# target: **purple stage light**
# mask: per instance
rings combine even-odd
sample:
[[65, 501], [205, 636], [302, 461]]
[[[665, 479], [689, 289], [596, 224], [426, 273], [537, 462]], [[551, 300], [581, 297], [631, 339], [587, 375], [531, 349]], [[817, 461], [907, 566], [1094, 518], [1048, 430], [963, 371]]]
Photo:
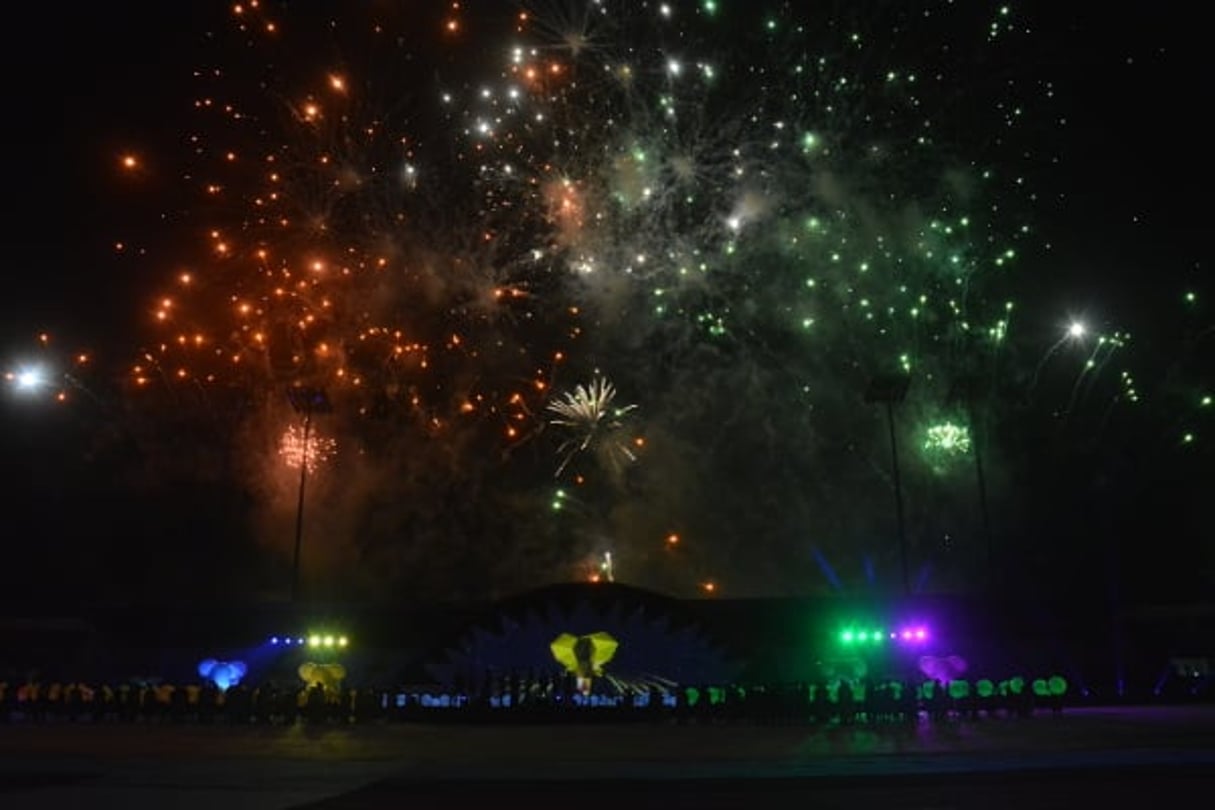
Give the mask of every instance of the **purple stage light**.
[[897, 634], [900, 641], [904, 643], [913, 644], [917, 644], [925, 642], [929, 637], [928, 630], [923, 626], [905, 626]]

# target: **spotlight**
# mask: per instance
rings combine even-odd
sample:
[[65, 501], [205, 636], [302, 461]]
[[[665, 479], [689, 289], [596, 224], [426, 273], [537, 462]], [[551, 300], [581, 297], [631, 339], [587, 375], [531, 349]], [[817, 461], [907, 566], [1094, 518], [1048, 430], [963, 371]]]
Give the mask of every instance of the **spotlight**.
[[308, 640], [308, 646], [312, 648], [316, 648], [321, 646], [322, 640], [319, 635], [311, 635]]
[[863, 644], [867, 645], [880, 646], [889, 641], [900, 642], [904, 644], [920, 644], [926, 642], [930, 637], [929, 631], [925, 625], [904, 625], [891, 628], [856, 629], [855, 626], [840, 630], [837, 636], [838, 642], [844, 645]]
[[346, 636], [341, 636], [337, 639], [337, 643], [339, 647], [344, 648], [348, 645], [348, 640]]
[[279, 639], [277, 636], [273, 636], [270, 640], [270, 644], [273, 645], [277, 646], [279, 643]]
[[330, 635], [324, 636], [324, 647], [333, 647], [335, 642], [334, 636]]

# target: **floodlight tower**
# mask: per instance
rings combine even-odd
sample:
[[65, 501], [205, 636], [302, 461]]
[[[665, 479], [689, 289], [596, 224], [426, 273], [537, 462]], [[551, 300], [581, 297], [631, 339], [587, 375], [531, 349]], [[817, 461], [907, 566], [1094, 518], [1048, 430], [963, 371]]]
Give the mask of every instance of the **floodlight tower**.
[[868, 403], [880, 403], [885, 405], [892, 459], [892, 470], [900, 552], [904, 595], [910, 595], [910, 587], [905, 523], [896, 435], [894, 424], [894, 405], [902, 403], [906, 397], [910, 382], [910, 378], [907, 374], [878, 375], [871, 380], [864, 397]]
[[288, 398], [295, 412], [303, 415], [303, 444], [300, 465], [300, 478], [298, 492], [297, 515], [295, 531], [292, 573], [291, 599], [293, 603], [298, 600], [300, 559], [303, 524], [304, 503], [307, 473], [309, 464], [309, 443], [311, 422], [314, 414], [332, 412], [332, 406], [324, 388], [295, 386], [288, 390]]

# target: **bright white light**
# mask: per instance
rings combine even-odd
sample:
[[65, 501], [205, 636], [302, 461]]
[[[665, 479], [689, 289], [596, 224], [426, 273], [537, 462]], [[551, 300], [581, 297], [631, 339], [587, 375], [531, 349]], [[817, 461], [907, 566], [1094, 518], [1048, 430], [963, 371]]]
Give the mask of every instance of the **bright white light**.
[[20, 370], [15, 376], [14, 379], [18, 388], [26, 391], [34, 389], [45, 383], [42, 371], [36, 368]]
[[1081, 338], [1086, 332], [1086, 328], [1083, 323], [1077, 322], [1073, 322], [1068, 329], [1068, 334], [1074, 338]]

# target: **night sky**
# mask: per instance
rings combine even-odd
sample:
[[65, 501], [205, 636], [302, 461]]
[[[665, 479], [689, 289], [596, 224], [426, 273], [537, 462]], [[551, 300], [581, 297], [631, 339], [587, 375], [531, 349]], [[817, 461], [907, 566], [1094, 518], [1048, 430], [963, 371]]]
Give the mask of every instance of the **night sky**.
[[402, 3], [88, 4], [9, 29], [9, 265], [0, 359], [8, 375], [0, 407], [6, 489], [7, 600], [16, 604], [284, 598], [301, 476], [281, 451], [286, 431], [302, 427], [285, 394], [293, 385], [323, 386], [335, 407], [312, 424], [330, 452], [307, 477], [303, 569], [310, 594], [341, 599], [480, 599], [550, 582], [607, 576], [676, 595], [724, 597], [888, 593], [902, 588], [890, 445], [884, 407], [864, 397], [874, 377], [908, 374], [908, 398], [894, 409], [911, 586], [921, 593], [1040, 592], [1159, 601], [1209, 596], [1215, 583], [1215, 546], [1204, 506], [1214, 490], [1215, 386], [1206, 192], [1214, 178], [1203, 120], [1211, 99], [1198, 22], [1155, 6], [1098, 13], [1058, 3], [482, 2]]

